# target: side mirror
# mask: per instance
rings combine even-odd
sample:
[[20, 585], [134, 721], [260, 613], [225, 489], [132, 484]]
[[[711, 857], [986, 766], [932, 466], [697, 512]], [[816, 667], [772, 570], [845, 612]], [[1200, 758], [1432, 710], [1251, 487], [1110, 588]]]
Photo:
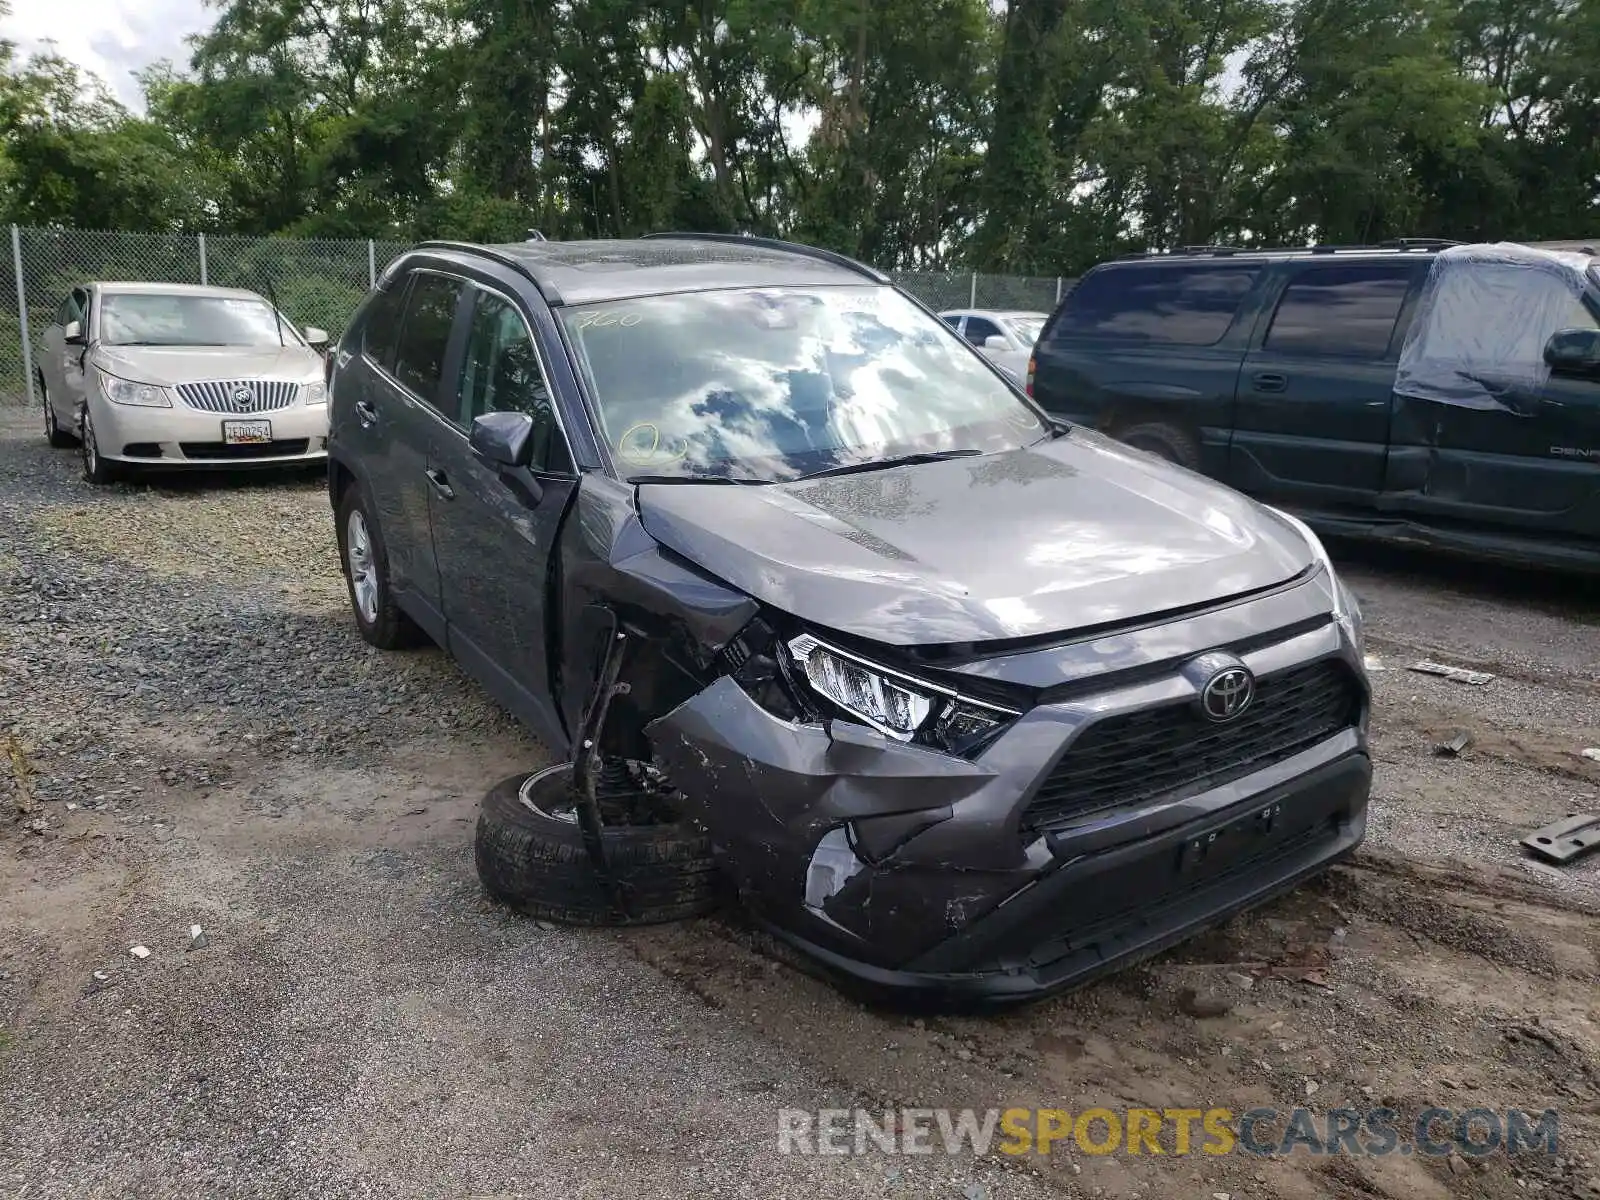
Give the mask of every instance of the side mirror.
[[1008, 340], [1005, 336], [997, 334], [988, 336], [982, 344], [982, 348], [988, 350], [1002, 351], [1010, 349], [1010, 344]]
[[491, 412], [475, 418], [470, 432], [469, 445], [478, 457], [498, 469], [502, 481], [529, 507], [537, 506], [542, 499], [543, 487], [528, 469], [533, 449], [534, 420], [529, 414], [514, 412]]
[[69, 345], [86, 345], [86, 340], [81, 323], [77, 321], [70, 321], [64, 328], [64, 342]]
[[1600, 375], [1600, 329], [1569, 328], [1558, 331], [1551, 335], [1544, 348], [1544, 360], [1554, 373], [1587, 376]]
[[303, 331], [303, 335], [306, 341], [313, 349], [324, 350], [331, 344], [331, 338], [327, 331], [316, 327], [306, 326]]
[[515, 412], [492, 412], [477, 417], [472, 424], [469, 441], [471, 449], [482, 459], [497, 466], [511, 468], [527, 466], [531, 458], [534, 419], [527, 414]]

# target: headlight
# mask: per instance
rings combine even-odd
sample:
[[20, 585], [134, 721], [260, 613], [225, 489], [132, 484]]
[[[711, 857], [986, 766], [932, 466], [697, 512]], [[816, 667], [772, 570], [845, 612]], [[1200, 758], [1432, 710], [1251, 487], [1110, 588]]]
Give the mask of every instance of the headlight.
[[1270, 510], [1294, 527], [1306, 541], [1314, 556], [1328, 576], [1334, 595], [1334, 617], [1361, 655], [1365, 653], [1363, 619], [1357, 599], [1339, 577], [1324, 546], [1312, 529], [1299, 519], [1281, 510], [1268, 506]]
[[325, 404], [327, 400], [327, 384], [319, 380], [302, 385], [302, 391], [304, 403], [312, 406]]
[[1019, 713], [963, 698], [948, 690], [911, 680], [825, 644], [810, 635], [801, 635], [787, 643], [791, 654], [804, 671], [808, 684], [820, 695], [885, 734], [901, 741], [910, 741], [923, 731], [927, 740], [944, 749], [961, 751]]
[[887, 678], [877, 671], [822, 644], [807, 634], [789, 642], [790, 651], [801, 665], [811, 686], [820, 694], [887, 734], [900, 740], [910, 740], [932, 711], [932, 697]]
[[166, 388], [160, 386], [133, 382], [108, 375], [100, 374], [102, 392], [109, 401], [117, 405], [152, 407], [172, 407]]

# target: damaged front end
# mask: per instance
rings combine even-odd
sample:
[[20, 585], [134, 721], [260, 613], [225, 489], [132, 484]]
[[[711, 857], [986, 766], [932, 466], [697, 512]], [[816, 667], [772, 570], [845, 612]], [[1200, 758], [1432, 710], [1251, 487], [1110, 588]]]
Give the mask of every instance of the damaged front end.
[[[587, 479], [564, 547], [562, 693], [575, 719], [606, 679], [607, 647], [623, 632], [630, 643], [604, 728], [591, 734], [600, 754], [653, 761], [671, 783], [683, 815], [706, 829], [746, 908], [769, 929], [842, 977], [893, 993], [986, 1003], [1035, 998], [1152, 952], [1320, 869], [1361, 841], [1370, 776], [1365, 730], [1368, 695], [1355, 628], [1343, 616], [1332, 572], [1314, 566], [1282, 585], [1164, 620], [994, 646], [892, 647], [821, 628], [724, 583], [646, 533], [626, 487]], [[1207, 687], [1234, 674], [1250, 681], [1255, 708], [1225, 729], [1201, 711]]]

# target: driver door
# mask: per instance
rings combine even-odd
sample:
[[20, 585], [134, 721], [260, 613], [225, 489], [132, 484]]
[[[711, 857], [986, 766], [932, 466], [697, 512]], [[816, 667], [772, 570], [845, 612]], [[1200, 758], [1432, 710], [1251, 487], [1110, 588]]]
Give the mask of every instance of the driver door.
[[[73, 289], [58, 308], [54, 323], [46, 329], [42, 340], [43, 350], [40, 367], [49, 399], [58, 421], [67, 429], [75, 428], [78, 408], [85, 395], [85, 363], [89, 330], [89, 294], [86, 288], [78, 287]], [[70, 344], [65, 341], [66, 326], [77, 321], [84, 343]]]
[[[552, 562], [563, 517], [578, 485], [567, 443], [553, 407], [546, 376], [527, 320], [511, 297], [476, 286], [455, 394], [454, 428], [436, 432], [429, 465], [431, 522], [450, 652], [502, 704], [557, 745], [564, 739], [552, 693], [548, 653]], [[472, 421], [488, 412], [527, 412], [535, 421], [532, 456], [527, 471], [507, 472], [475, 455], [468, 441]]]
[[[1472, 408], [1395, 394], [1387, 470], [1386, 509], [1502, 526], [1526, 534], [1596, 537], [1600, 530], [1600, 377], [1552, 373], [1536, 386], [1521, 371], [1501, 380], [1485, 376], [1497, 395], [1498, 407]], [[1600, 328], [1600, 298], [1589, 294], [1574, 298], [1558, 324], [1563, 328]], [[1540, 347], [1554, 328], [1538, 331]]]

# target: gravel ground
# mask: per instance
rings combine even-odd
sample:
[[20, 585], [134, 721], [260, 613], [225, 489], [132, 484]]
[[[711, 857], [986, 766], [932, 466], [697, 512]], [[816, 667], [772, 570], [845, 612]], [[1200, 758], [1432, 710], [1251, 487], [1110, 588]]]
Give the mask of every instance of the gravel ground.
[[[548, 757], [434, 650], [388, 656], [366, 648], [349, 623], [320, 479], [277, 476], [94, 490], [78, 480], [74, 455], [46, 451], [29, 418], [0, 412], [0, 735], [20, 746], [33, 807], [13, 821], [17, 783], [0, 785], [0, 1197], [571, 1196], [928, 1197], [1268, 1197], [1599, 1196], [1600, 1029], [1594, 1008], [1600, 861], [1547, 870], [1522, 859], [1514, 837], [1579, 806], [1600, 809], [1600, 767], [1577, 752], [1600, 741], [1600, 600], [1570, 584], [1355, 553], [1347, 570], [1369, 613], [1378, 696], [1373, 834], [1357, 863], [1158, 960], [1070, 996], [999, 1018], [908, 1018], [868, 1011], [773, 959], [730, 917], [620, 934], [543, 928], [486, 903], [471, 872], [470, 832], [477, 799], [491, 782]], [[775, 1153], [775, 1109], [860, 1105], [1283, 1106], [1310, 1103], [1562, 1108], [1562, 1157], [1553, 1160], [1253, 1159], [802, 1157]], [[1423, 656], [1495, 671], [1494, 683], [1475, 689], [1403, 670]], [[1458, 728], [1475, 736], [1460, 758], [1436, 757], [1432, 744]], [[1186, 988], [1213, 1002], [1200, 1017]], [[188, 949], [195, 923], [209, 945]]]

